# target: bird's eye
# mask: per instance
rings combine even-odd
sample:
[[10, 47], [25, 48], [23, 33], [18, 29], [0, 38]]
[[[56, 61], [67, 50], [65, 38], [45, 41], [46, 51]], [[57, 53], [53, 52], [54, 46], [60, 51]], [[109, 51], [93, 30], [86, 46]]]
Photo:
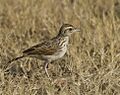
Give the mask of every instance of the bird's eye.
[[73, 29], [71, 28], [68, 30], [71, 31]]

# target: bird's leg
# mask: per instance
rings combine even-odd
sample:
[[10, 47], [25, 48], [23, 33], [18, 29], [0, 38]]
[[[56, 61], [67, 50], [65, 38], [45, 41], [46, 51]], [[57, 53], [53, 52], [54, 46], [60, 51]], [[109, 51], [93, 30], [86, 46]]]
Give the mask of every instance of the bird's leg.
[[45, 62], [45, 72], [48, 78], [51, 80], [51, 79], [48, 73], [48, 70], [47, 70], [49, 62]]

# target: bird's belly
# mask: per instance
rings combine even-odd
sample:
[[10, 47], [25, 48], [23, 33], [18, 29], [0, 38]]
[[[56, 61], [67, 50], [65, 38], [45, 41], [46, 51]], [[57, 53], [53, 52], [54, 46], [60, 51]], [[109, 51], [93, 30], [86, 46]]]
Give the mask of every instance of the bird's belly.
[[52, 55], [45, 55], [41, 56], [43, 57], [43, 59], [52, 61], [55, 60], [56, 60], [64, 56], [67, 50], [67, 47], [64, 48], [60, 50], [59, 50]]

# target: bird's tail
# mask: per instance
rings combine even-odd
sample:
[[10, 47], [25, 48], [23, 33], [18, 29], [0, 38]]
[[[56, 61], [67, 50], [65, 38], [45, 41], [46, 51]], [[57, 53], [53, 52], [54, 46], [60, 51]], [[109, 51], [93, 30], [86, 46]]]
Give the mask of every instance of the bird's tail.
[[13, 64], [11, 64], [12, 62], [17, 61], [17, 60], [22, 58], [26, 56], [23, 55], [18, 57], [12, 59], [12, 60], [9, 61], [7, 65], [8, 65], [6, 69], [5, 68], [5, 72], [9, 71], [10, 68], [12, 68]]
[[14, 61], [18, 61], [17, 60], [22, 58], [26, 56], [23, 55], [15, 58], [14, 58], [7, 63], [10, 63]]

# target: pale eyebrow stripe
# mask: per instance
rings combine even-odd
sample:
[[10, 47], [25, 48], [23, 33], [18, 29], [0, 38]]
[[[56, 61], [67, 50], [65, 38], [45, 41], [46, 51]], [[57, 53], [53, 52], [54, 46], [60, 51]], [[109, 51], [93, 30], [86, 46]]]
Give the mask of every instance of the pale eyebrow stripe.
[[66, 28], [64, 29], [66, 30], [70, 28], [74, 28], [72, 27], [68, 27]]

